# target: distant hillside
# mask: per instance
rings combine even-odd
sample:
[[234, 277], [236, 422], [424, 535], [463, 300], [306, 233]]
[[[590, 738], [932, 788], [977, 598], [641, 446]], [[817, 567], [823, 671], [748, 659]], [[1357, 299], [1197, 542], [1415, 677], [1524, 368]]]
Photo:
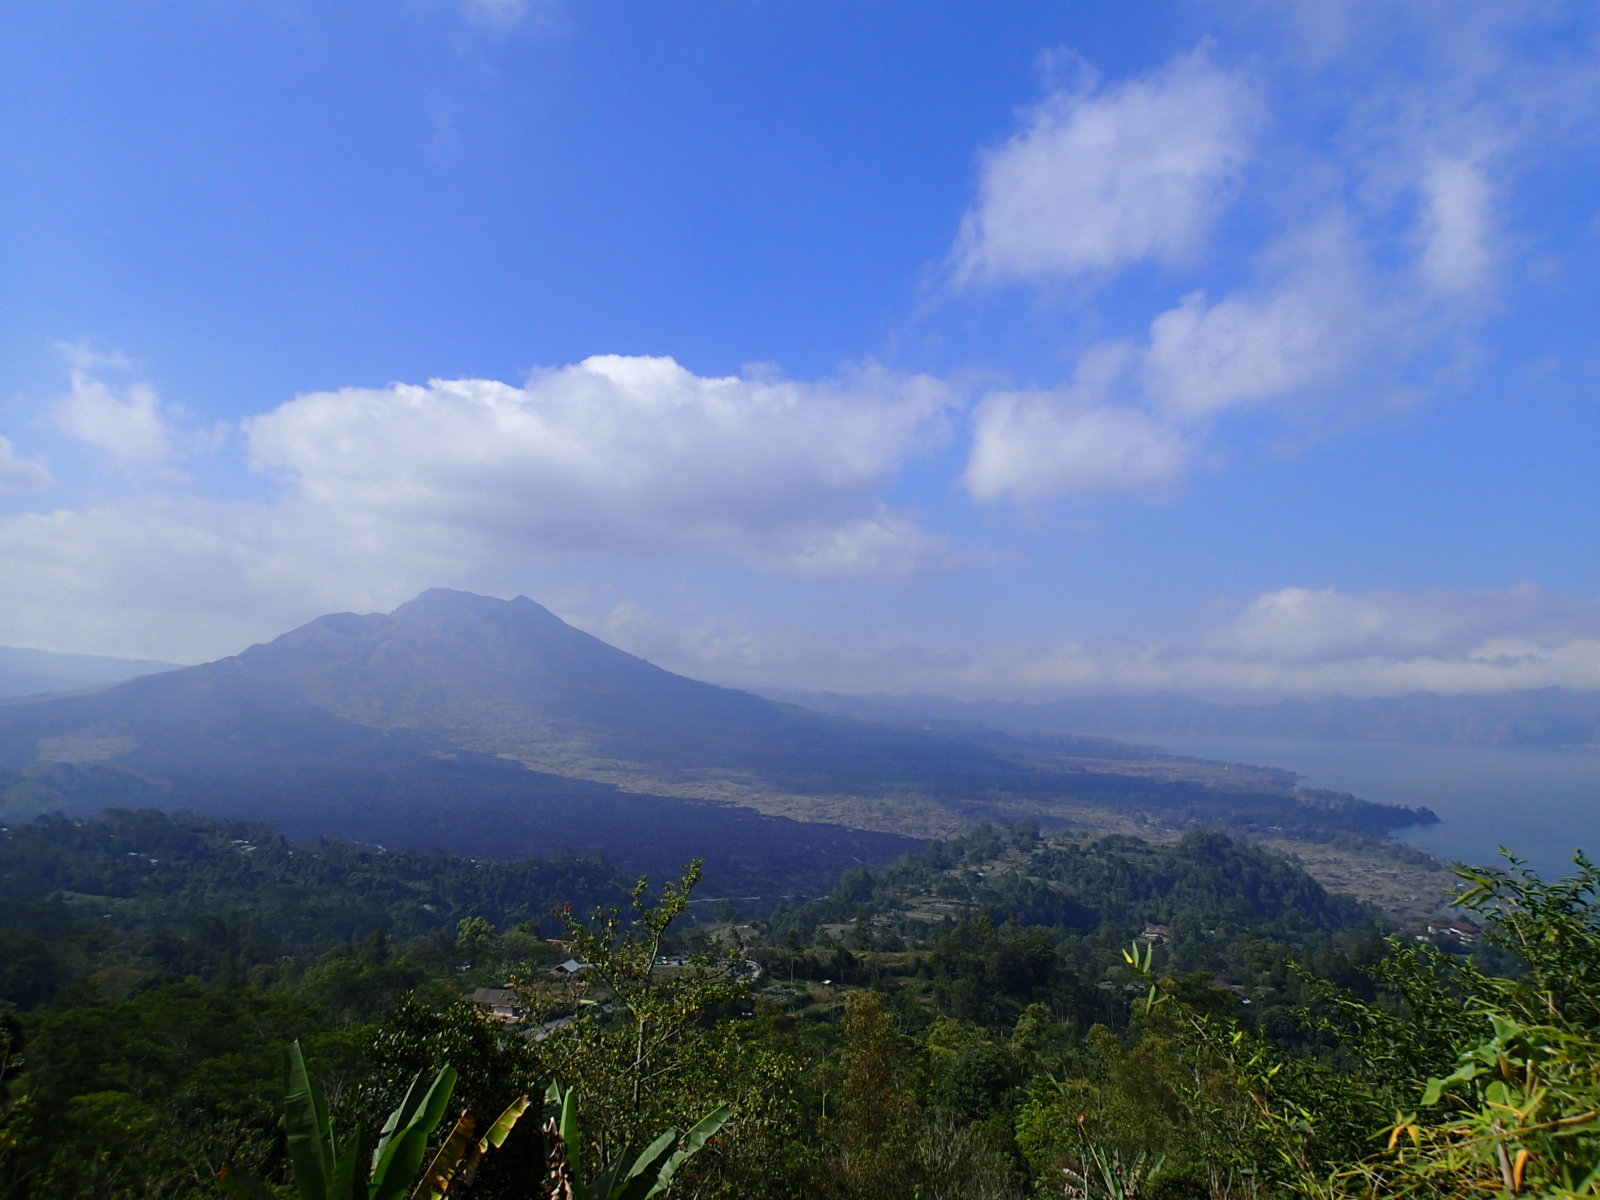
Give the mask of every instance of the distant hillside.
[[302, 965], [340, 944], [381, 932], [400, 939], [438, 930], [452, 936], [459, 919], [480, 916], [502, 931], [524, 921], [548, 936], [562, 932], [555, 910], [568, 903], [581, 912], [626, 903], [628, 882], [602, 860], [594, 857], [490, 861], [427, 851], [394, 851], [324, 839], [293, 844], [268, 825], [121, 809], [86, 822], [49, 817], [0, 829], [0, 963], [0, 999], [26, 1007], [47, 1000], [74, 976], [113, 966], [136, 977], [196, 978], [239, 985], [241, 962], [271, 971], [298, 960]]
[[1033, 827], [980, 826], [963, 837], [934, 843], [880, 871], [852, 870], [829, 896], [787, 913], [785, 930], [799, 944], [809, 944], [819, 929], [863, 919], [875, 929], [920, 942], [972, 913], [986, 913], [995, 924], [1050, 928], [1058, 935], [1091, 937], [1118, 962], [1121, 950], [1152, 921], [1166, 931], [1162, 938], [1194, 961], [1181, 963], [1182, 969], [1199, 969], [1224, 944], [1263, 938], [1282, 944], [1304, 944], [1307, 938], [1371, 921], [1376, 912], [1349, 896], [1331, 894], [1297, 863], [1216, 832], [1194, 832], [1170, 844], [1154, 845], [1135, 838], [1111, 837], [1091, 841], [1064, 835], [1042, 836]]
[[0, 646], [0, 700], [12, 698], [75, 690], [114, 683], [175, 668], [176, 664], [145, 660], [135, 660], [53, 652], [22, 648]]
[[84, 816], [112, 805], [158, 807], [272, 822], [294, 838], [325, 834], [395, 846], [435, 846], [471, 854], [527, 856], [561, 850], [601, 850], [620, 866], [662, 873], [704, 854], [714, 885], [772, 896], [813, 891], [855, 861], [883, 861], [913, 844], [906, 837], [954, 832], [979, 820], [1031, 818], [1050, 824], [1105, 820], [1171, 828], [1210, 824], [1319, 837], [1334, 831], [1377, 833], [1427, 817], [1412, 810], [1292, 791], [1292, 777], [1271, 771], [1226, 773], [1196, 762], [1144, 755], [1099, 739], [1015, 736], [978, 729], [897, 728], [819, 714], [674, 675], [578, 631], [527, 598], [506, 601], [436, 589], [388, 614], [326, 616], [237, 656], [77, 694], [0, 705], [0, 818], [18, 819], [55, 809]]
[[1600, 693], [1548, 688], [1480, 696], [1445, 696], [1423, 692], [1398, 698], [1294, 700], [1258, 705], [1224, 705], [1171, 694], [1077, 698], [1041, 704], [991, 701], [970, 702], [923, 694], [850, 696], [828, 693], [778, 693], [784, 700], [832, 715], [899, 722], [980, 725], [1011, 732], [1159, 737], [1164, 734], [1282, 737], [1558, 747], [1600, 746]]

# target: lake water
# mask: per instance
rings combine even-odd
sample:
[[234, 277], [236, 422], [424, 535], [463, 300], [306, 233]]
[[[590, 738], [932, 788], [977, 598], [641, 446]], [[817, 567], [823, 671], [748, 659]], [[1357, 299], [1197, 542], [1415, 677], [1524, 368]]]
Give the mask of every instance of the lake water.
[[1592, 857], [1600, 854], [1600, 751], [1482, 746], [1193, 735], [1137, 735], [1122, 739], [1161, 746], [1184, 755], [1289, 769], [1299, 773], [1306, 785], [1348, 792], [1367, 800], [1431, 808], [1441, 819], [1440, 824], [1399, 830], [1396, 837], [1450, 861], [1497, 863], [1501, 844], [1549, 879], [1570, 871], [1572, 851], [1581, 847]]

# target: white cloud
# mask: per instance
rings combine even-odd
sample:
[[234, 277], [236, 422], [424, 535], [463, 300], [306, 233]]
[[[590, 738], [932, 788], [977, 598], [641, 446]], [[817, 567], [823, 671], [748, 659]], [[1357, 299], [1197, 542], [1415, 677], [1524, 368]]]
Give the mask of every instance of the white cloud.
[[326, 612], [387, 610], [431, 585], [472, 585], [472, 558], [330, 518], [312, 506], [221, 502], [143, 494], [103, 506], [0, 516], [0, 558], [7, 586], [0, 588], [0, 642], [66, 651], [190, 661], [229, 655]]
[[1439, 159], [1428, 166], [1421, 183], [1425, 204], [1420, 231], [1423, 246], [1419, 269], [1427, 285], [1442, 294], [1473, 294], [1483, 289], [1491, 277], [1494, 256], [1491, 244], [1494, 232], [1490, 188], [1482, 170], [1471, 162], [1455, 159]]
[[52, 483], [50, 472], [42, 462], [25, 458], [18, 454], [10, 441], [5, 436], [0, 436], [0, 493], [30, 492], [42, 490]]
[[1237, 405], [1272, 400], [1299, 389], [1324, 371], [1329, 357], [1323, 341], [1326, 326], [1305, 295], [1291, 288], [1256, 296], [1230, 296], [1210, 305], [1202, 292], [1192, 293], [1153, 321], [1147, 366], [1153, 391], [1179, 412], [1202, 415]]
[[337, 518], [386, 527], [397, 537], [470, 538], [546, 551], [647, 553], [704, 550], [757, 557], [813, 553], [830, 538], [860, 541], [863, 514], [877, 512], [876, 492], [911, 454], [941, 436], [950, 391], [931, 378], [901, 376], [871, 365], [819, 383], [699, 377], [668, 358], [597, 356], [570, 367], [535, 374], [523, 388], [479, 379], [304, 395], [246, 424], [253, 466], [288, 479], [302, 497]]
[[[1088, 356], [1113, 348], [1126, 355], [1125, 374], [1112, 388], [1064, 387], [992, 399], [978, 408], [965, 483], [978, 500], [1136, 489], [1176, 473], [1206, 445], [1223, 461], [1242, 412], [1302, 429], [1346, 429], [1400, 396], [1411, 402], [1470, 381], [1479, 327], [1505, 308], [1515, 281], [1501, 269], [1537, 235], [1511, 223], [1532, 210], [1518, 190], [1531, 175], [1593, 151], [1600, 44], [1592, 12], [1565, 0], [1524, 7], [1473, 1], [1447, 7], [1405, 0], [1381, 9], [1336, 1], [1326, 4], [1229, 5], [1216, 19], [1233, 34], [1145, 75], [1103, 85], [1079, 63], [1086, 82], [1059, 90], [1021, 118], [1016, 136], [984, 157], [979, 186], [951, 258], [956, 281], [970, 284], [1018, 280], [1042, 284], [1072, 274], [1130, 275], [1061, 334], [1069, 347], [1084, 327], [1103, 331]], [[1165, 296], [1127, 269], [1150, 260], [1169, 265], [1181, 283]], [[1078, 451], [1105, 447], [1101, 471]], [[1249, 84], [1232, 63], [1250, 62]], [[1569, 250], [1550, 246], [1551, 264]]]
[[53, 413], [56, 424], [68, 435], [100, 448], [122, 463], [135, 466], [158, 466], [168, 461], [173, 451], [159, 395], [144, 382], [132, 383], [119, 393], [80, 365], [70, 371], [71, 391], [57, 402]]
[[946, 686], [969, 663], [964, 651], [944, 644], [932, 648], [900, 642], [896, 631], [887, 644], [875, 644], [859, 635], [845, 636], [835, 623], [820, 638], [802, 624], [764, 619], [764, 615], [715, 617], [675, 607], [669, 599], [658, 607], [629, 600], [599, 609], [561, 609], [562, 617], [598, 637], [673, 671], [727, 686], [767, 689], [781, 688], [862, 691]]
[[1600, 638], [1588, 638], [1548, 648], [1525, 647], [1515, 658], [1472, 652], [1450, 657], [1417, 656], [1404, 659], [1372, 657], [1321, 662], [1284, 662], [1260, 658], [1228, 658], [1174, 653], [1125, 656], [1073, 645], [1052, 653], [1030, 655], [1016, 662], [1015, 669], [977, 671], [963, 689], [984, 694], [1127, 692], [1173, 691], [1239, 701], [1267, 701], [1279, 698], [1342, 695], [1358, 699], [1401, 696], [1424, 690], [1444, 694], [1483, 694], [1557, 686], [1578, 690], [1600, 690]]
[[983, 158], [977, 201], [963, 222], [953, 257], [957, 282], [987, 283], [1111, 270], [1145, 259], [1184, 263], [1197, 255], [1213, 222], [1239, 188], [1256, 114], [1256, 99], [1239, 77], [1217, 67], [1204, 45], [1149, 75], [1100, 89], [1089, 76], [1079, 86], [1057, 90], [1029, 114], [1023, 131]]
[[1351, 595], [1330, 589], [1284, 588], [1259, 596], [1225, 628], [1214, 632], [1209, 642], [1212, 648], [1238, 654], [1285, 660], [1322, 660], [1384, 657], [1399, 660], [1422, 657], [1456, 658], [1478, 662], [1505, 661], [1507, 653], [1486, 647], [1522, 644], [1548, 651], [1570, 643], [1600, 638], [1600, 604], [1550, 595], [1530, 586], [1497, 593], [1403, 592], [1380, 591]]
[[637, 601], [620, 601], [598, 613], [561, 610], [562, 618], [607, 642], [665, 668], [698, 678], [734, 686], [751, 686], [771, 677], [775, 668], [780, 672], [797, 666], [806, 653], [791, 634], [758, 633], [715, 620], [687, 617], [676, 611], [665, 617]]
[[1370, 351], [1375, 331], [1383, 327], [1380, 304], [1361, 276], [1361, 250], [1337, 220], [1328, 220], [1272, 249], [1266, 269], [1268, 280], [1259, 286], [1240, 289], [1212, 303], [1196, 291], [1152, 321], [1143, 365], [1144, 385], [1152, 403], [1177, 415], [1194, 418], [1295, 397], [1336, 383]]
[[1406, 362], [1452, 324], [1403, 278], [1377, 269], [1344, 212], [1318, 216], [1279, 236], [1255, 256], [1255, 279], [1213, 299], [1197, 289], [1154, 317], [1143, 342], [1115, 340], [1096, 343], [1079, 355], [1071, 384], [1060, 389], [990, 396], [975, 409], [973, 445], [964, 482], [975, 499], [988, 502], [1008, 493], [1019, 499], [1149, 490], [1179, 478], [1207, 443], [1226, 443], [1226, 419], [1239, 412], [1269, 409], [1278, 420], [1313, 423], [1332, 410], [1343, 424], [1394, 395], [1405, 379]]
[[1278, 74], [1274, 84], [1311, 115], [1321, 143], [1317, 148], [1363, 212], [1368, 237], [1394, 260], [1396, 276], [1430, 291], [1438, 301], [1480, 299], [1517, 281], [1500, 277], [1496, 269], [1529, 231], [1513, 226], [1514, 215], [1542, 210], [1544, 204], [1520, 205], [1516, 193], [1531, 171], [1592, 156], [1600, 78], [1600, 49], [1593, 5], [1574, 0], [1519, 4], [1471, 0], [1442, 5], [1423, 0], [1399, 0], [1379, 7], [1348, 0], [1326, 0], [1313, 4], [1219, 5], [1219, 19], [1233, 22], [1263, 50], [1263, 62]]
[[1158, 640], [1069, 639], [1051, 644], [946, 639], [938, 642], [907, 641], [897, 628], [866, 637], [817, 639], [802, 628], [743, 625], [736, 618], [664, 617], [633, 601], [616, 605], [591, 618], [569, 616], [598, 636], [685, 674], [740, 686], [1046, 699], [1067, 694], [1177, 692], [1243, 702], [1340, 694], [1361, 698], [1433, 691], [1445, 694], [1480, 694], [1554, 686], [1600, 691], [1600, 603], [1521, 587], [1505, 592], [1377, 592], [1356, 594], [1290, 586], [1262, 594], [1195, 634]]
[[[615, 565], [696, 553], [799, 577], [902, 576], [965, 565], [945, 540], [884, 505], [880, 494], [910, 457], [942, 444], [953, 395], [937, 381], [867, 365], [821, 382], [697, 377], [670, 359], [602, 356], [536, 374], [522, 388], [483, 379], [306, 394], [243, 424], [251, 464], [284, 485], [259, 500], [229, 503], [155, 488], [107, 506], [0, 516], [0, 642], [184, 660], [230, 653], [324, 611], [387, 608], [432, 585], [495, 591], [578, 554]], [[76, 371], [73, 402], [54, 415], [132, 463], [171, 453], [174, 439], [138, 436], [144, 416], [161, 417], [155, 392], [138, 385], [117, 392]], [[39, 483], [42, 470], [0, 444], [0, 480]]]
[[[657, 619], [637, 604], [606, 605], [597, 616], [587, 600], [564, 614], [598, 635], [688, 675], [748, 686], [939, 692], [976, 696], [1044, 697], [1070, 692], [1173, 690], [1242, 700], [1341, 693], [1362, 698], [1424, 690], [1471, 694], [1549, 686], [1600, 690], [1600, 601], [1555, 596], [1527, 586], [1497, 593], [1366, 592], [1290, 586], [1262, 593], [1195, 634], [1154, 640], [1069, 640], [1051, 644], [994, 643], [961, 636], [917, 643], [897, 626], [840, 638], [833, 627], [767, 621], [761, 629], [708, 618], [693, 596], [678, 596], [671, 619]], [[387, 519], [352, 523], [298, 498], [281, 505], [180, 502], [147, 497], [104, 507], [0, 517], [0, 557], [8, 586], [0, 589], [0, 641], [59, 649], [193, 661], [235, 652], [324, 612], [386, 610], [428, 586], [444, 584], [486, 591], [531, 590], [528, 582], [497, 586], [489, 575], [530, 579], [526, 555], [487, 562], [475, 545], [451, 547], [431, 536], [411, 537]], [[881, 511], [840, 525], [838, 536], [800, 546], [810, 563], [763, 561], [760, 565], [807, 574], [888, 573], [950, 563], [940, 539]]]
[[[265, 630], [249, 619], [270, 605], [271, 572], [252, 574], [247, 564], [257, 556], [252, 534], [244, 527], [210, 526], [167, 506], [138, 500], [104, 508], [31, 513], [0, 518], [0, 562], [4, 563], [7, 586], [0, 590], [0, 626], [6, 642], [63, 650], [182, 660], [237, 651]], [[291, 587], [304, 582], [284, 580]]]
[[1114, 491], [1149, 491], [1181, 478], [1190, 451], [1179, 433], [1135, 409], [1095, 403], [1069, 389], [1059, 392], [1000, 393], [985, 397], [973, 414], [973, 446], [964, 481], [971, 495], [980, 502], [991, 502], [1008, 495], [1019, 501]]
[[1014, 649], [983, 655], [945, 684], [973, 694], [1172, 691], [1245, 699], [1342, 694], [1358, 698], [1432, 691], [1448, 694], [1483, 693], [1554, 686], [1583, 690], [1600, 689], [1600, 602], [1554, 596], [1526, 586], [1502, 593], [1402, 592], [1342, 593], [1334, 590], [1287, 587], [1257, 596], [1228, 620], [1193, 637], [1159, 642], [1096, 644], [1073, 641], [1047, 648]]
[[765, 560], [764, 565], [775, 570], [804, 577], [908, 576], [960, 566], [961, 558], [952, 552], [947, 538], [926, 531], [909, 519], [881, 508], [875, 515], [854, 520], [838, 526], [799, 536], [793, 548]]
[[[1375, 598], [1343, 595], [1331, 589], [1288, 587], [1258, 596], [1225, 630], [1213, 632], [1210, 640], [1215, 648], [1250, 656], [1296, 661], [1370, 653], [1396, 641], [1397, 617], [1394, 607]], [[1415, 647], [1415, 630], [1409, 638], [1399, 638]]]

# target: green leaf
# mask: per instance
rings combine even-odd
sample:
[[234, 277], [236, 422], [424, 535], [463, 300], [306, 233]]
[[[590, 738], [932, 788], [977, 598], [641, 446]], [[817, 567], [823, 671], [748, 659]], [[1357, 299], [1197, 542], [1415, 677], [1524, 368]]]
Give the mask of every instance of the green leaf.
[[454, 1068], [447, 1066], [440, 1070], [426, 1094], [411, 1109], [410, 1119], [394, 1133], [374, 1165], [369, 1193], [370, 1200], [399, 1200], [407, 1194], [421, 1167], [429, 1137], [442, 1120], [457, 1078]]
[[284, 1123], [297, 1191], [302, 1200], [327, 1200], [329, 1183], [333, 1167], [333, 1150], [330, 1139], [325, 1101], [307, 1072], [299, 1044], [296, 1040], [285, 1050], [285, 1104]]
[[419, 1072], [414, 1077], [399, 1105], [392, 1111], [381, 1131], [375, 1151], [375, 1158], [382, 1158], [387, 1152], [391, 1142], [401, 1130], [410, 1125], [422, 1103], [425, 1094], [422, 1083], [423, 1073]]
[[656, 1185], [646, 1196], [654, 1196], [668, 1187], [682, 1163], [700, 1151], [706, 1143], [732, 1116], [732, 1108], [726, 1104], [707, 1113], [686, 1135], [682, 1148], [671, 1156], [660, 1172]]
[[563, 1095], [559, 1088], [555, 1088], [561, 1104], [559, 1130], [567, 1151], [567, 1160], [574, 1179], [580, 1188], [585, 1187], [585, 1177], [581, 1164], [581, 1134], [578, 1115], [575, 1089], [568, 1088]]
[[367, 1200], [368, 1182], [367, 1174], [371, 1163], [372, 1148], [371, 1137], [365, 1130], [357, 1129], [346, 1141], [336, 1158], [327, 1193], [329, 1200]]
[[617, 1200], [614, 1194], [615, 1178], [632, 1160], [631, 1150], [625, 1150], [598, 1172], [592, 1180], [586, 1181], [585, 1194], [589, 1200]]
[[659, 1177], [680, 1133], [676, 1128], [671, 1128], [661, 1135], [634, 1159], [626, 1175], [600, 1195], [596, 1200], [642, 1200], [660, 1190]]

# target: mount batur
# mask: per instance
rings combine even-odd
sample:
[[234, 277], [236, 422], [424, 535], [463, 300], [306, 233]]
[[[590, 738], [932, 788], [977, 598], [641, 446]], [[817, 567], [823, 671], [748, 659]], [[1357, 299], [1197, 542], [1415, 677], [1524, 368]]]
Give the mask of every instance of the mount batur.
[[691, 857], [705, 856], [710, 890], [767, 898], [826, 890], [852, 862], [884, 862], [916, 844], [987, 819], [1037, 821], [1042, 826], [1174, 828], [1200, 824], [1318, 839], [1337, 832], [1371, 834], [1432, 818], [1432, 814], [1297, 788], [1288, 773], [1224, 767], [1096, 738], [1008, 734], [955, 724], [907, 728], [831, 716], [674, 675], [578, 631], [526, 597], [509, 601], [434, 589], [386, 615], [331, 614], [233, 657], [84, 692], [0, 704], [0, 818], [18, 821], [49, 810], [84, 816], [111, 807], [151, 807], [268, 821], [293, 837], [326, 836], [495, 857], [600, 851], [626, 870], [670, 874]]

